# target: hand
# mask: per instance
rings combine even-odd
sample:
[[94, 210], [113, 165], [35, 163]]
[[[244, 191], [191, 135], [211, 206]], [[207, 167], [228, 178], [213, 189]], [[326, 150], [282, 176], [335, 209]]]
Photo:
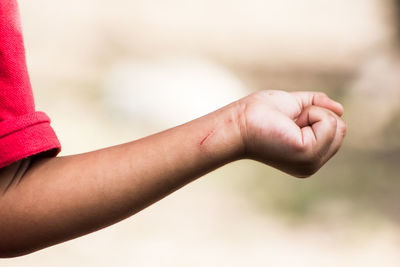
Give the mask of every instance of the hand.
[[240, 100], [239, 122], [245, 150], [245, 157], [260, 161], [297, 177], [307, 177], [313, 174], [323, 166], [340, 148], [346, 133], [346, 125], [342, 119], [343, 107], [322, 93], [310, 92], [298, 92], [290, 93], [282, 91], [260, 91]]

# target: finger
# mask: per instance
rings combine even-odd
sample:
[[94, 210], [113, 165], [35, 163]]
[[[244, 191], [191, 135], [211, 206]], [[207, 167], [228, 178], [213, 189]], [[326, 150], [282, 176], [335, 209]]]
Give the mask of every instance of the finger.
[[339, 103], [329, 98], [325, 93], [317, 92], [293, 92], [292, 94], [298, 99], [299, 103], [302, 107], [303, 109], [313, 105], [325, 108], [330, 110], [339, 116], [342, 116], [344, 111], [343, 106]]
[[342, 145], [347, 132], [347, 128], [346, 124], [343, 119], [339, 118], [337, 118], [337, 125], [336, 134], [334, 139], [329, 148], [327, 154], [326, 152], [326, 157], [324, 160], [324, 162], [326, 162], [332, 157], [336, 154]]
[[318, 153], [318, 155], [322, 157], [329, 149], [336, 135], [337, 126], [337, 122], [338, 116], [334, 113], [327, 109], [321, 107], [315, 106], [308, 106], [300, 115], [296, 122], [296, 123], [301, 129], [303, 140], [303, 145], [310, 148], [314, 151]]

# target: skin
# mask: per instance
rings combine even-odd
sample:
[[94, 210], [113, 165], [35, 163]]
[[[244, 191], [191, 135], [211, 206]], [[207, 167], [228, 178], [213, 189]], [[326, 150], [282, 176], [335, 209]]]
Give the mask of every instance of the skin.
[[24, 255], [43, 248], [81, 236], [113, 224], [134, 214], [201, 176], [232, 161], [247, 158], [262, 162], [297, 177], [308, 177], [314, 173], [337, 152], [343, 141], [346, 131], [346, 126], [342, 119], [343, 109], [340, 104], [332, 100], [324, 94], [311, 92], [260, 91], [237, 101], [205, 116], [166, 131], [128, 143], [88, 153], [70, 156], [53, 158], [35, 158], [22, 160], [0, 170], [0, 257], [11, 257]]

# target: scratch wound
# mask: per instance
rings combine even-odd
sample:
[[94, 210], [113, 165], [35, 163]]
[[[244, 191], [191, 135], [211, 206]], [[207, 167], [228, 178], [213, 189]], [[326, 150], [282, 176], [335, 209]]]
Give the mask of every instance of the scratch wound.
[[214, 132], [214, 130], [211, 131], [204, 137], [200, 143], [200, 145], [203, 145]]

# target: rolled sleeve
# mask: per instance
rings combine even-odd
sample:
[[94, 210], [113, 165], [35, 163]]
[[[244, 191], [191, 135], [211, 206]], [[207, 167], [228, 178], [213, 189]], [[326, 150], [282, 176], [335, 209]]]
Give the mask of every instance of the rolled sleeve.
[[61, 147], [55, 133], [50, 125], [50, 119], [45, 113], [35, 110], [33, 95], [25, 60], [25, 53], [17, 3], [15, 0], [1, 0], [0, 3], [0, 168], [1, 168], [21, 159], [34, 155], [42, 153], [48, 156], [55, 156], [60, 152]]

